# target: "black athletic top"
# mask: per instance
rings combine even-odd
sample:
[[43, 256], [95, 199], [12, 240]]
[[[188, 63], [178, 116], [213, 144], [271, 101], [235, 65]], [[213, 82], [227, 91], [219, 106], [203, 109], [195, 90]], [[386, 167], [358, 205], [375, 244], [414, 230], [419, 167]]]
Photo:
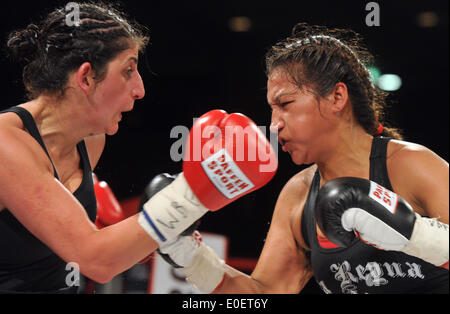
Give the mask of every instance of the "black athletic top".
[[[72, 267], [65, 268], [67, 264], [49, 248], [28, 231], [6, 208], [0, 212], [0, 293], [18, 293], [22, 292], [53, 293], [77, 293], [77, 286], [69, 287], [66, 283], [66, 277], [71, 276]], [[81, 184], [73, 194], [84, 207], [91, 221], [94, 222], [96, 218], [97, 205], [94, 190], [91, 166], [84, 141], [80, 141], [77, 145], [83, 169], [83, 178]], [[13, 107], [1, 112], [14, 112], [19, 116], [28, 132], [39, 142], [46, 154], [50, 157], [31, 114], [22, 107]], [[53, 163], [55, 177], [59, 179]]]
[[[402, 293], [449, 293], [449, 272], [442, 268], [437, 267], [418, 258], [396, 251], [385, 251], [377, 249], [356, 238], [350, 246], [346, 248], [336, 247], [335, 245], [327, 246], [319, 244], [314, 213], [315, 202], [320, 185], [320, 176], [317, 170], [313, 179], [302, 217], [302, 234], [311, 251], [308, 255], [314, 272], [315, 279], [325, 293], [344, 293], [348, 294], [381, 293], [387, 294]], [[386, 165], [386, 151], [389, 138], [374, 137], [370, 158], [370, 180], [375, 182], [393, 191], [389, 178]]]

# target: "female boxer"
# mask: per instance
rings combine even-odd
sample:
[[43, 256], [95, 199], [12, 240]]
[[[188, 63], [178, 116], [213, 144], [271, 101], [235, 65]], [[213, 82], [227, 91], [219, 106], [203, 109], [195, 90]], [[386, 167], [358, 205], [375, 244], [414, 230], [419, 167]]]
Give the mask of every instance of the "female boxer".
[[[372, 84], [367, 66], [371, 60], [371, 54], [362, 46], [359, 36], [351, 31], [299, 24], [293, 30], [292, 36], [274, 45], [266, 55], [267, 75], [267, 99], [272, 111], [271, 130], [277, 132], [283, 152], [288, 152], [296, 165], [313, 164], [294, 176], [286, 183], [278, 198], [265, 244], [256, 267], [250, 277], [224, 264], [208, 249], [187, 237], [181, 237], [172, 245], [163, 246], [160, 250], [172, 258], [172, 262], [181, 266], [189, 281], [205, 292], [230, 293], [298, 293], [313, 276], [325, 293], [448, 293], [448, 258], [449, 170], [447, 162], [424, 146], [404, 141], [398, 131], [383, 124], [383, 110], [385, 95]], [[317, 224], [315, 213], [317, 195], [324, 184], [340, 177], [354, 177], [374, 181], [378, 188], [392, 196], [389, 190], [398, 194], [415, 213], [406, 217], [395, 215], [400, 228], [411, 228], [416, 221], [423, 222], [424, 230], [419, 232], [419, 241], [408, 237], [403, 240], [416, 246], [412, 251], [390, 246], [384, 243], [394, 242], [398, 233], [370, 215], [348, 217], [347, 225], [342, 227], [340, 219], [335, 219], [333, 228], [359, 233], [360, 237], [344, 247], [329, 241]], [[328, 207], [322, 213], [342, 206], [336, 198], [348, 192], [343, 187], [339, 187], [337, 196], [329, 192], [324, 203]], [[360, 191], [352, 192], [357, 202], [352, 206], [368, 210], [363, 204], [369, 198]], [[184, 259], [178, 259], [180, 242], [184, 242]], [[331, 217], [322, 217], [318, 211], [319, 219], [332, 221]], [[369, 239], [377, 241], [378, 248], [374, 247]]]
[[[0, 291], [5, 292], [74, 292], [76, 287], [69, 288], [65, 281], [68, 272], [66, 266], [68, 262], [76, 262], [84, 274], [99, 282], [106, 282], [116, 274], [128, 268], [157, 247], [154, 241], [138, 228], [132, 228], [135, 218], [123, 221], [120, 232], [103, 229], [105, 236], [91, 237], [95, 234], [96, 202], [93, 187], [91, 171], [96, 165], [104, 148], [105, 134], [113, 134], [117, 132], [122, 113], [132, 110], [135, 101], [144, 97], [145, 92], [142, 80], [137, 70], [138, 54], [146, 46], [147, 38], [139, 31], [140, 27], [131, 25], [122, 14], [110, 7], [90, 4], [80, 4], [79, 25], [67, 24], [65, 8], [56, 9], [39, 24], [31, 24], [25, 29], [11, 33], [7, 45], [12, 58], [24, 65], [23, 79], [30, 100], [0, 113], [0, 158], [1, 162], [0, 177]], [[94, 250], [101, 250], [104, 254], [96, 254]], [[105, 250], [98, 249], [100, 244]]]
[[[259, 188], [270, 180], [277, 168], [264, 176], [255, 171], [246, 177], [253, 185], [229, 198], [224, 197], [206, 177], [199, 161], [191, 160], [174, 182], [144, 203], [140, 213], [100, 230], [93, 224], [96, 218], [96, 202], [92, 178], [92, 173], [104, 148], [105, 134], [112, 135], [116, 133], [123, 113], [132, 110], [135, 101], [144, 97], [145, 91], [137, 66], [139, 52], [145, 48], [147, 37], [142, 34], [140, 25], [132, 25], [121, 13], [106, 5], [73, 3], [78, 6], [75, 10], [56, 9], [38, 25], [30, 24], [26, 29], [12, 33], [7, 44], [12, 56], [24, 64], [23, 78], [30, 100], [2, 112], [0, 118], [0, 292], [11, 293], [27, 292], [65, 293], [77, 292], [67, 279], [74, 265], [78, 265], [80, 273], [102, 284], [139, 262], [163, 243], [177, 236], [209, 210], [217, 210], [239, 197]], [[221, 110], [212, 110], [204, 115], [192, 127], [201, 129], [216, 126], [234, 126], [259, 130], [253, 122], [243, 115], [229, 114]], [[247, 141], [248, 147], [271, 147], [264, 135]], [[258, 169], [259, 163], [242, 161], [238, 166]], [[218, 143], [213, 148], [222, 149], [222, 137], [214, 136]], [[203, 138], [197, 148], [203, 153], [203, 145], [211, 144]]]

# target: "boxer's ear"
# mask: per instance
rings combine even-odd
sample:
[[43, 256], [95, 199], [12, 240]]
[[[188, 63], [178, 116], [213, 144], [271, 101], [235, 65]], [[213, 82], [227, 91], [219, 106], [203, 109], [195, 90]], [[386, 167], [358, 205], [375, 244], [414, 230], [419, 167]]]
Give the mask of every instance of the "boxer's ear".
[[342, 112], [346, 106], [348, 102], [349, 98], [347, 87], [345, 83], [339, 82], [334, 86], [332, 90], [326, 97], [331, 103], [331, 109], [333, 113], [335, 113]]
[[88, 62], [84, 62], [78, 69], [75, 74], [76, 80], [76, 82], [79, 88], [87, 95], [94, 86], [94, 82], [95, 74], [90, 63]]

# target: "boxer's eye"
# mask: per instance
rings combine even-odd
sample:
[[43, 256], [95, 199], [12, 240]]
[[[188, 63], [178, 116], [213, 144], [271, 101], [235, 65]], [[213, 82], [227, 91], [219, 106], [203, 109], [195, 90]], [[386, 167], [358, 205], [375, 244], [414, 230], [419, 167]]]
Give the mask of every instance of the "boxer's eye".
[[133, 68], [129, 68], [125, 71], [125, 76], [126, 74], [127, 78], [130, 78], [132, 75], [134, 71], [134, 70]]
[[294, 101], [285, 101], [287, 102], [283, 102], [278, 105], [281, 107], [285, 107], [289, 104], [293, 102]]

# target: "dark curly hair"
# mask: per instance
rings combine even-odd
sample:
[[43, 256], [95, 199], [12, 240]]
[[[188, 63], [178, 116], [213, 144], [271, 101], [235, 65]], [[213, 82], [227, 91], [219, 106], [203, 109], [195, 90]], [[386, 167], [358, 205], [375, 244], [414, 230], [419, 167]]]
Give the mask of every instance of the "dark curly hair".
[[106, 77], [107, 64], [121, 52], [136, 44], [141, 52], [148, 43], [148, 38], [145, 34], [145, 28], [136, 23], [132, 24], [127, 18], [112, 5], [96, 2], [94, 3], [77, 3], [79, 10], [79, 23], [67, 23], [66, 18], [68, 12], [63, 8], [58, 8], [49, 14], [42, 22], [35, 24], [29, 24], [25, 29], [14, 31], [10, 34], [7, 43], [7, 47], [10, 57], [23, 65], [23, 80], [29, 99], [34, 99], [44, 92], [63, 96], [69, 73], [77, 69], [83, 62], [90, 62], [98, 82]]
[[386, 105], [386, 94], [372, 83], [368, 66], [373, 64], [373, 57], [363, 44], [361, 36], [352, 30], [344, 29], [329, 29], [325, 26], [311, 25], [300, 23], [293, 28], [291, 36], [277, 43], [269, 49], [265, 56], [266, 68], [266, 75], [269, 76], [275, 68], [282, 67], [299, 88], [307, 87], [312, 89], [317, 96], [323, 97], [330, 92], [339, 81], [346, 84], [353, 108], [353, 112], [359, 124], [370, 134], [376, 134], [380, 123], [384, 127], [381, 135], [399, 139], [403, 139], [399, 129], [385, 126], [383, 111]]

